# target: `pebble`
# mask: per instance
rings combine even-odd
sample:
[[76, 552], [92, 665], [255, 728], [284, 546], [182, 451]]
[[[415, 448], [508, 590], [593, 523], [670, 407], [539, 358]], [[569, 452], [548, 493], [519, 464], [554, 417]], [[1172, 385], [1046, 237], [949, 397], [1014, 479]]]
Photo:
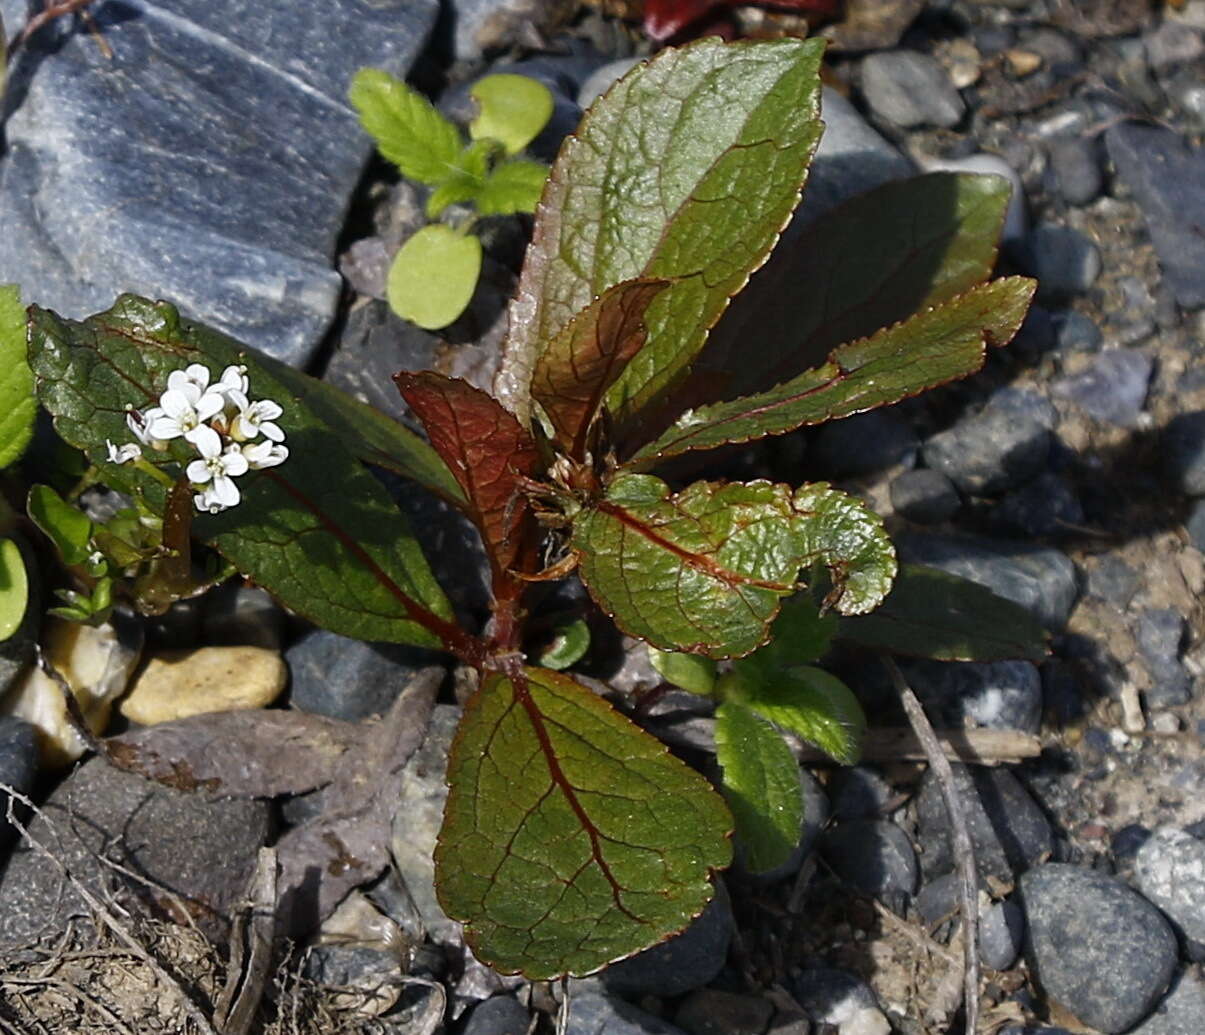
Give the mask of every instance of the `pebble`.
[[1095, 420], [1121, 427], [1134, 428], [1140, 424], [1153, 368], [1152, 357], [1145, 352], [1124, 348], [1101, 351], [1082, 372], [1056, 380], [1051, 388], [1053, 396], [1070, 401], [1085, 414]]
[[774, 1013], [774, 1006], [768, 999], [709, 988], [702, 988], [690, 993], [678, 1008], [674, 1018], [676, 1024], [693, 1035], [763, 1035]]
[[916, 456], [918, 441], [911, 424], [890, 411], [874, 410], [826, 424], [818, 431], [812, 444], [811, 455], [828, 475], [836, 478], [868, 474], [901, 464], [911, 466]]
[[1134, 882], [1143, 895], [1161, 909], [1176, 927], [1184, 940], [1189, 958], [1199, 962], [1205, 961], [1205, 843], [1180, 829], [1166, 826], [1157, 829], [1138, 851], [1135, 862]]
[[928, 467], [945, 475], [963, 492], [974, 495], [993, 495], [1028, 481], [1044, 468], [1050, 450], [1051, 432], [1045, 424], [1029, 415], [1015, 413], [1001, 407], [989, 406], [981, 412], [961, 419], [949, 428], [932, 436], [923, 446], [923, 457]]
[[580, 991], [574, 992], [571, 988], [564, 1035], [599, 1035], [604, 1032], [608, 1035], [684, 1035], [681, 1028], [664, 1021], [617, 997], [596, 991]]
[[841, 969], [823, 967], [801, 971], [791, 981], [791, 989], [796, 1000], [815, 1024], [843, 1025], [864, 1010], [878, 1010], [878, 1003], [874, 992], [870, 986], [855, 974]]
[[1098, 325], [1088, 317], [1074, 310], [1068, 310], [1055, 315], [1054, 320], [1057, 346], [1061, 352], [1094, 352], [1099, 350], [1103, 341], [1103, 335]]
[[893, 823], [885, 820], [862, 819], [841, 823], [821, 836], [818, 849], [826, 862], [840, 879], [867, 895], [887, 895], [898, 892], [911, 896], [917, 889], [919, 874], [916, 853], [906, 833]]
[[[31, 791], [38, 770], [38, 751], [36, 730], [30, 723], [12, 716], [1, 716], [0, 721], [0, 783], [26, 795]], [[6, 819], [10, 797], [0, 793], [0, 850], [6, 849], [16, 832]]]
[[1021, 878], [1020, 889], [1029, 931], [1026, 950], [1034, 976], [1049, 996], [1058, 1001], [1082, 1022], [1110, 1035], [1128, 1030], [1152, 1011], [1172, 976], [1177, 964], [1177, 942], [1167, 922], [1151, 904], [1113, 877], [1065, 864], [1051, 863], [1028, 872]]
[[904, 532], [894, 537], [901, 562], [929, 565], [978, 583], [1029, 611], [1053, 632], [1060, 631], [1065, 625], [1079, 593], [1075, 568], [1069, 558], [1058, 550], [1016, 542], [976, 536], [952, 536], [915, 532]]
[[903, 472], [891, 481], [889, 489], [891, 504], [896, 513], [910, 521], [920, 524], [936, 524], [951, 518], [958, 510], [961, 505], [960, 497], [952, 482], [941, 472], [925, 468]]
[[1031, 481], [1007, 493], [992, 510], [991, 515], [993, 521], [1007, 531], [1020, 532], [1033, 537], [1050, 537], [1068, 533], [1071, 525], [1082, 525], [1085, 519], [1083, 507], [1071, 484], [1061, 475], [1051, 471], [1044, 471]]
[[924, 660], [911, 660], [901, 663], [917, 693], [930, 709], [940, 715], [940, 726], [957, 729], [969, 724], [992, 729], [1017, 730], [1036, 733], [1040, 729], [1043, 699], [1040, 673], [1034, 664], [1025, 660], [989, 662], [939, 662]]
[[1143, 845], [1148, 841], [1152, 834], [1151, 829], [1136, 823], [1127, 825], [1114, 833], [1110, 840], [1110, 850], [1116, 859], [1120, 861], [1133, 860]]
[[1125, 123], [1111, 127], [1105, 134], [1108, 151], [1119, 176], [1131, 190], [1144, 215], [1166, 281], [1182, 308], [1195, 309], [1205, 306], [1205, 238], [1198, 229], [1205, 224], [1205, 150], [1189, 148], [1183, 138], [1168, 129], [1135, 123]]
[[1205, 554], [1205, 500], [1198, 500], [1193, 505], [1185, 524], [1186, 529], [1194, 545], [1198, 550]]
[[287, 681], [287, 668], [278, 651], [259, 647], [204, 647], [189, 651], [166, 651], [149, 661], [120, 705], [121, 715], [146, 726], [200, 714], [266, 707], [283, 691]]
[[483, 1001], [472, 1009], [467, 1022], [460, 1031], [460, 1035], [527, 1035], [531, 1022], [531, 1014], [516, 999], [507, 995], [497, 995]]
[[1142, 584], [1139, 573], [1122, 559], [1106, 553], [1088, 570], [1086, 589], [1089, 594], [1112, 603], [1124, 611]]
[[[161, 909], [163, 900], [140, 882], [128, 882], [94, 859], [100, 851], [183, 899], [205, 933], [224, 941], [227, 915], [245, 896], [247, 883], [256, 866], [259, 848], [266, 842], [270, 829], [270, 804], [255, 800], [207, 799], [201, 794], [176, 790], [117, 769], [100, 757], [92, 757], [76, 769], [54, 790], [29, 825], [30, 837], [52, 848], [62, 864], [95, 895], [115, 882], [126, 890], [121, 893]], [[69, 916], [90, 911], [82, 898], [66, 883], [62, 873], [26, 843], [20, 843], [0, 880], [0, 945], [14, 946], [45, 935], [61, 936]]]
[[480, 62], [486, 54], [517, 49], [530, 49], [547, 46], [544, 33], [553, 23], [559, 9], [550, 0], [457, 0], [446, 7], [443, 17], [447, 19], [446, 31], [450, 37], [443, 45], [451, 44], [451, 57], [460, 62]]
[[836, 769], [829, 782], [828, 789], [832, 805], [832, 815], [834, 819], [842, 821], [855, 819], [876, 818], [882, 815], [887, 804], [895, 795], [894, 789], [878, 771], [870, 767], [860, 765]]
[[1019, 957], [1023, 945], [1025, 929], [1025, 920], [1022, 908], [1010, 901], [995, 902], [980, 915], [979, 942], [980, 959], [985, 966], [998, 971], [1009, 970]]
[[314, 629], [290, 646], [284, 655], [289, 671], [289, 701], [291, 706], [307, 712], [355, 722], [387, 711], [409, 679], [419, 669], [433, 663], [437, 657], [436, 653], [401, 645], [358, 641], [323, 629]]
[[[1005, 768], [971, 767], [955, 764], [953, 768], [956, 786], [964, 804], [968, 827], [980, 875], [1010, 879], [1053, 851], [1054, 844], [1050, 826], [1038, 805], [1014, 775]], [[918, 802], [918, 841], [924, 848], [921, 858], [922, 870], [928, 878], [953, 871], [954, 861], [949, 838], [949, 820], [936, 778], [929, 770], [922, 781]]]
[[1144, 33], [1142, 39], [1148, 64], [1155, 72], [1166, 72], [1178, 66], [1199, 61], [1205, 51], [1205, 43], [1199, 33], [1190, 31], [1171, 21], [1164, 21], [1156, 28]]
[[1098, 149], [1093, 140], [1078, 136], [1052, 138], [1047, 144], [1049, 167], [1058, 192], [1068, 204], [1079, 206], [1087, 205], [1100, 196], [1103, 186], [1103, 177]]
[[253, 646], [279, 651], [282, 644], [285, 616], [283, 610], [264, 589], [238, 580], [231, 580], [203, 597], [204, 608], [201, 618], [205, 646]]
[[928, 927], [932, 927], [959, 909], [961, 898], [961, 876], [956, 871], [944, 874], [926, 882], [913, 900], [917, 912]]
[[1023, 241], [1028, 233], [1028, 219], [1025, 203], [1025, 190], [1021, 177], [1010, 163], [998, 155], [989, 153], [977, 153], [961, 157], [925, 157], [919, 161], [925, 172], [941, 171], [996, 175], [1008, 180], [1012, 189], [1001, 234], [1001, 244], [1011, 247]]
[[1186, 704], [1192, 697], [1192, 679], [1180, 660], [1181, 648], [1185, 636], [1186, 622], [1178, 612], [1172, 609], [1148, 609], [1139, 614], [1135, 629], [1135, 639], [1153, 684], [1145, 693], [1148, 707], [1162, 708]]
[[1010, 345], [1010, 351], [1019, 355], [1027, 360], [1037, 360], [1054, 350], [1057, 344], [1057, 335], [1053, 317], [1050, 311], [1038, 305], [1031, 305], [1016, 335]]
[[305, 977], [316, 984], [340, 990], [332, 997], [340, 1007], [360, 1017], [375, 1017], [389, 1012], [398, 1001], [403, 975], [398, 957], [391, 953], [367, 947], [336, 944], [324, 944], [311, 947], [306, 956], [303, 971]]
[[1131, 1031], [1129, 1035], [1200, 1035], [1205, 1014], [1205, 980], [1198, 970], [1187, 969], [1181, 973], [1170, 991], [1146, 1020]]
[[633, 956], [612, 965], [601, 973], [602, 983], [608, 991], [633, 999], [646, 995], [672, 997], [709, 984], [723, 968], [735, 927], [730, 900], [722, 882], [717, 878], [715, 896], [699, 916], [682, 932]]
[[1205, 411], [1198, 410], [1179, 414], [1172, 418], [1164, 432], [1164, 455], [1167, 468], [1179, 491], [1191, 497], [1205, 496]]
[[1095, 243], [1074, 228], [1052, 223], [1044, 223], [1035, 227], [1029, 234], [1024, 251], [1024, 265], [1028, 272], [1038, 279], [1038, 292], [1044, 298], [1055, 299], [1084, 293], [1093, 285], [1101, 272], [1102, 264], [1101, 254]]
[[965, 112], [964, 103], [940, 63], [928, 55], [908, 50], [879, 51], [864, 59], [861, 66], [862, 91], [867, 103], [877, 116], [905, 129], [926, 126], [951, 128], [960, 122]]

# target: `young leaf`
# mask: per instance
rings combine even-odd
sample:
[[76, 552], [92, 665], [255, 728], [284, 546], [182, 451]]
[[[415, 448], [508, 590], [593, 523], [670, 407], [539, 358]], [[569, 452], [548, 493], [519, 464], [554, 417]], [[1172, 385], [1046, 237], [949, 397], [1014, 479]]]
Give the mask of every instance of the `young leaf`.
[[332, 630], [356, 638], [436, 646], [463, 644], [467, 637], [451, 622], [452, 612], [405, 521], [378, 482], [342, 446], [337, 436], [258, 361], [256, 352], [215, 331], [181, 319], [172, 305], [125, 295], [110, 310], [80, 322], [64, 320], [48, 310], [31, 309], [30, 362], [37, 379], [39, 399], [50, 412], [61, 438], [86, 451], [107, 484], [144, 500], [153, 513], [163, 514], [167, 497], [164, 481], [173, 483], [191, 452], [179, 438], [168, 452], [145, 451], [144, 458], [160, 471], [157, 479], [137, 465], [110, 463], [105, 442], [130, 442], [125, 406], [149, 407], [166, 386], [168, 374], [193, 362], [207, 365], [215, 379], [227, 365], [244, 364], [255, 397], [275, 399], [286, 410], [279, 422], [288, 434], [289, 458], [282, 466], [249, 473], [241, 479], [242, 502], [220, 515], [196, 517], [192, 530], [296, 612]]
[[838, 627], [839, 617], [831, 611], [821, 612], [809, 594], [801, 593], [783, 602], [781, 611], [774, 623], [771, 641], [743, 662], [757, 665], [768, 671], [781, 671], [815, 662], [827, 652]]
[[455, 166], [462, 149], [461, 133], [424, 97], [393, 76], [379, 69], [362, 68], [355, 75], [348, 96], [359, 114], [362, 126], [374, 139], [381, 154], [396, 165], [406, 178], [430, 185], [440, 184]]
[[481, 241], [473, 234], [461, 233], [443, 224], [432, 224], [420, 229], [408, 239], [396, 255], [387, 278], [387, 296], [390, 306], [397, 315], [429, 330], [445, 327], [458, 318], [470, 302], [478, 280], [482, 259]]
[[463, 149], [444, 181], [433, 190], [426, 203], [426, 214], [429, 219], [435, 220], [448, 205], [472, 201], [477, 198], [485, 186], [492, 146], [487, 142], [476, 141]]
[[781, 728], [789, 731], [825, 752], [842, 764], [854, 765], [858, 760], [866, 724], [861, 707], [853, 693], [836, 677], [819, 668], [804, 666], [785, 671], [770, 670], [749, 658], [737, 661], [721, 687], [725, 697], [740, 702]]
[[87, 564], [91, 553], [90, 542], [93, 531], [93, 524], [86, 514], [62, 499], [52, 487], [39, 484], [30, 489], [27, 500], [27, 507], [30, 517], [38, 527], [54, 544], [64, 563], [70, 566], [82, 566]]
[[468, 127], [473, 140], [494, 140], [499, 142], [507, 155], [513, 155], [524, 149], [540, 132], [552, 116], [554, 105], [553, 95], [543, 83], [526, 76], [511, 74], [493, 74], [480, 79], [470, 90], [470, 94], [478, 104], [478, 113]]
[[736, 823], [736, 835], [746, 869], [754, 873], [766, 872], [787, 861], [799, 840], [803, 816], [802, 789], [798, 763], [780, 734], [766, 721], [737, 701], [726, 700], [717, 707], [715, 733], [717, 759], [722, 769], [722, 789]]
[[841, 613], [854, 614], [870, 610], [885, 596], [895, 572], [895, 553], [878, 517], [854, 499], [819, 482], [796, 489], [764, 482], [722, 484], [699, 482], [674, 495], [660, 479], [647, 475], [622, 475], [611, 484], [603, 500], [575, 517], [570, 545], [579, 560], [581, 577], [597, 603], [626, 631], [662, 649], [703, 654], [716, 659], [746, 655], [766, 641], [781, 598], [795, 592], [799, 569], [816, 561], [827, 566], [835, 583], [830, 602]]
[[588, 650], [591, 638], [588, 623], [579, 618], [557, 626], [552, 642], [540, 655], [539, 663], [543, 667], [559, 671], [570, 667], [582, 658]]
[[716, 681], [716, 663], [709, 658], [676, 652], [665, 652], [649, 645], [648, 652], [651, 665], [666, 681], [690, 692], [704, 696], [710, 696], [714, 689]]
[[861, 646], [911, 656], [947, 661], [990, 661], [1020, 659], [1041, 663], [1048, 653], [1046, 633], [1039, 622], [1027, 610], [976, 583], [949, 573], [917, 565], [903, 565], [890, 593], [873, 615], [841, 619], [836, 636]]
[[664, 281], [638, 281], [624, 282], [605, 292], [565, 326], [538, 357], [533, 375], [532, 395], [543, 408], [569, 455], [579, 461], [584, 460], [588, 444], [588, 433], [608, 389], [621, 374], [628, 361], [643, 347], [647, 339], [645, 315], [652, 302], [669, 285]]
[[448, 764], [449, 794], [435, 859], [439, 900], [449, 916], [466, 924], [466, 939], [479, 959], [503, 973], [521, 972], [532, 980], [587, 974], [681, 930], [711, 898], [710, 872], [729, 864], [731, 817], [705, 780], [600, 698], [564, 675], [528, 668], [509, 676], [494, 673], [467, 704]]
[[1036, 284], [1027, 278], [1009, 277], [976, 287], [952, 300], [859, 341], [847, 343], [834, 350], [827, 362], [767, 392], [689, 411], [655, 441], [636, 452], [626, 466], [638, 470], [683, 453], [784, 433], [799, 427], [844, 417], [891, 403], [977, 371], [984, 362], [987, 347], [1007, 344], [1021, 326]]
[[667, 49], [626, 75], [599, 100], [558, 154], [540, 205], [517, 296], [511, 307], [511, 332], [496, 386], [499, 399], [524, 422], [530, 417], [530, 376], [542, 348], [597, 296], [624, 281], [651, 277], [674, 281], [648, 312], [649, 345], [634, 359], [608, 394], [608, 406], [622, 421], [670, 385], [693, 358], [729, 300], [765, 258], [796, 204], [821, 129], [818, 117], [820, 41], [791, 39], [725, 45], [711, 38], [681, 49]]
[[33, 379], [26, 356], [26, 314], [21, 304], [19, 290], [15, 285], [0, 285], [0, 468], [4, 468], [16, 461], [24, 451], [32, 435], [36, 406]]
[[29, 592], [28, 578], [20, 548], [14, 540], [0, 537], [0, 642], [5, 641], [14, 634], [21, 625], [28, 604]]
[[475, 198], [476, 209], [484, 216], [534, 212], [539, 201], [549, 172], [548, 167], [538, 162], [519, 160], [512, 160], [497, 166], [482, 185]]
[[464, 382], [432, 372], [401, 372], [394, 377], [400, 392], [425, 427], [432, 444], [459, 483], [467, 502], [464, 510], [480, 531], [496, 580], [519, 562], [529, 508], [520, 488], [520, 478], [535, 475], [540, 458], [530, 434], [492, 397]]

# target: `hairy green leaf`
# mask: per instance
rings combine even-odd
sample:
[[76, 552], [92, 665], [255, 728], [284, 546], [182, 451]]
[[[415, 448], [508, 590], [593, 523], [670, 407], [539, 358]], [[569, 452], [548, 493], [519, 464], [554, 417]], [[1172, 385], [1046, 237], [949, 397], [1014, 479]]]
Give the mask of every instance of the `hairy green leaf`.
[[649, 343], [608, 393], [608, 405], [619, 420], [626, 419], [673, 383], [702, 346], [709, 328], [769, 252], [795, 206], [820, 132], [818, 71], [824, 44], [817, 40], [725, 44], [709, 39], [678, 49], [667, 49], [626, 75], [598, 101], [558, 154], [540, 205], [517, 296], [511, 308], [511, 333], [496, 387], [500, 400], [524, 422], [530, 415], [530, 376], [542, 348], [599, 295], [623, 281], [652, 277], [674, 281], [648, 313]]
[[784, 433], [796, 428], [843, 417], [888, 404], [977, 371], [984, 362], [987, 347], [1006, 345], [1020, 328], [1036, 285], [1032, 279], [1009, 277], [976, 287], [953, 299], [870, 336], [838, 347], [825, 364], [806, 372], [768, 392], [687, 411], [661, 437], [638, 451], [627, 464], [636, 470], [683, 453]]
[[539, 201], [549, 172], [548, 167], [538, 162], [522, 160], [512, 160], [501, 164], [494, 169], [475, 197], [476, 208], [484, 216], [534, 212]]
[[952, 574], [918, 565], [903, 565], [894, 586], [879, 609], [869, 616], [841, 619], [836, 636], [862, 646], [910, 656], [949, 661], [990, 661], [1020, 659], [1041, 663], [1048, 653], [1047, 636], [1040, 623], [1025, 609], [978, 584]]
[[396, 255], [387, 278], [387, 297], [391, 307], [397, 315], [425, 329], [441, 329], [456, 320], [468, 305], [476, 288], [482, 261], [481, 241], [473, 234], [461, 233], [443, 224], [433, 224], [422, 228], [409, 238]]
[[17, 543], [12, 539], [0, 538], [0, 641], [6, 640], [14, 634], [21, 625], [29, 601], [29, 585], [23, 557]]
[[726, 696], [745, 705], [775, 724], [822, 750], [842, 764], [851, 765], [858, 761], [866, 723], [862, 709], [853, 693], [836, 677], [818, 667], [802, 666], [783, 671], [769, 669], [750, 658], [737, 661], [721, 687]]
[[182, 320], [173, 305], [125, 295], [110, 310], [80, 322], [64, 320], [48, 310], [32, 309], [30, 360], [37, 379], [39, 399], [51, 413], [61, 438], [87, 452], [106, 484], [143, 498], [153, 513], [163, 514], [168, 490], [192, 454], [180, 438], [165, 452], [143, 451], [159, 476], [139, 465], [110, 463], [105, 442], [132, 441], [125, 409], [153, 406], [171, 371], [195, 362], [207, 365], [215, 379], [227, 365], [245, 364], [253, 397], [275, 399], [285, 410], [278, 423], [287, 433], [290, 456], [283, 465], [241, 477], [242, 502], [222, 514], [197, 516], [192, 530], [295, 611], [325, 627], [356, 638], [439, 646], [465, 638], [451, 622], [451, 610], [404, 519], [378, 482], [342, 446], [338, 436], [264, 367], [253, 350], [200, 324]]
[[678, 652], [665, 652], [649, 645], [648, 655], [653, 668], [668, 682], [688, 691], [704, 696], [709, 696], [713, 692], [716, 681], [716, 664], [712, 659]]
[[729, 864], [731, 817], [705, 780], [595, 694], [565, 676], [545, 670], [524, 669], [508, 677], [494, 673], [468, 703], [448, 763], [449, 794], [435, 859], [439, 900], [449, 916], [466, 924], [466, 939], [479, 959], [505, 973], [520, 972], [534, 980], [589, 973], [677, 932], [699, 913], [711, 896], [710, 872]]
[[798, 763], [782, 737], [773, 726], [736, 700], [726, 700], [717, 707], [715, 733], [717, 758], [722, 770], [722, 790], [735, 819], [737, 840], [743, 863], [753, 873], [765, 872], [785, 863], [799, 841], [803, 816], [802, 789]]
[[463, 149], [445, 178], [432, 192], [426, 204], [426, 214], [429, 219], [436, 219], [448, 205], [476, 200], [484, 188], [489, 170], [489, 160], [493, 147], [488, 141], [475, 141]]
[[554, 105], [553, 95], [544, 84], [527, 76], [511, 74], [493, 74], [480, 79], [469, 91], [478, 106], [478, 113], [468, 127], [473, 140], [497, 140], [507, 155], [513, 155], [524, 149], [540, 132], [552, 116]]
[[800, 568], [819, 562], [828, 568], [834, 584], [829, 603], [842, 613], [855, 614], [870, 610], [885, 596], [895, 572], [895, 553], [878, 517], [851, 497], [820, 482], [797, 489], [765, 482], [723, 484], [699, 482], [674, 495], [663, 481], [648, 475], [622, 475], [612, 483], [603, 499], [575, 517], [570, 545], [579, 559], [581, 576], [595, 600], [624, 630], [660, 648], [723, 658], [746, 655], [765, 642], [782, 598], [795, 592]]
[[[0, 468], [4, 468], [16, 461], [24, 451], [32, 435], [36, 406], [33, 378], [26, 356], [26, 315], [21, 303], [19, 289], [14, 285], [0, 285]], [[0, 86], [3, 70], [0, 66]]]
[[554, 631], [553, 640], [540, 655], [539, 662], [543, 667], [559, 671], [568, 668], [584, 657], [590, 647], [591, 637], [589, 626], [585, 620], [579, 618], [558, 625]]
[[30, 517], [42, 532], [51, 540], [65, 564], [72, 566], [82, 566], [87, 564], [91, 551], [90, 542], [94, 525], [87, 515], [62, 499], [51, 486], [37, 484], [30, 489], [27, 500], [27, 509]]
[[462, 148], [461, 133], [423, 96], [395, 77], [379, 69], [362, 68], [355, 75], [349, 93], [349, 99], [358, 112], [364, 129], [373, 137], [381, 154], [396, 165], [406, 178], [433, 186], [442, 182], [455, 167]]

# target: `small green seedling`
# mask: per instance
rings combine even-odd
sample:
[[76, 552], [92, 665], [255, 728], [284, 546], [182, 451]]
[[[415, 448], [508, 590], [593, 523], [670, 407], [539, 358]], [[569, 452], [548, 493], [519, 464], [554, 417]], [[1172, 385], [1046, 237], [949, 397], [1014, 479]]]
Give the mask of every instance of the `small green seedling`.
[[419, 230], [404, 243], [394, 260], [387, 279], [387, 298], [396, 314], [430, 330], [452, 323], [469, 304], [480, 273], [482, 252], [480, 240], [471, 232], [477, 217], [534, 211], [549, 169], [543, 164], [517, 157], [546, 125], [553, 111], [553, 96], [543, 84], [523, 76], [499, 74], [482, 78], [470, 91], [479, 111], [469, 126], [469, 140], [423, 96], [382, 70], [366, 68], [356, 74], [350, 92], [351, 100], [382, 155], [396, 165], [404, 176], [430, 188], [425, 214], [436, 221], [454, 205], [472, 205], [478, 216], [461, 217], [452, 224], [437, 221]]

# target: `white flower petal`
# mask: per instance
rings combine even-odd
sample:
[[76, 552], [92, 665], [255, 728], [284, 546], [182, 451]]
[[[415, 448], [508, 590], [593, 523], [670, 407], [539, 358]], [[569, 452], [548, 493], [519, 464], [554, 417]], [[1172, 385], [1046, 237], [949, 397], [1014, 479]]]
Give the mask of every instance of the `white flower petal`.
[[237, 477], [246, 473], [249, 468], [249, 460], [235, 447], [230, 447], [223, 455], [221, 459], [221, 466], [224, 473], [231, 477]]
[[211, 388], [204, 393], [196, 403], [195, 408], [198, 421], [206, 421], [222, 411], [226, 403], [225, 396]]
[[265, 399], [257, 401], [253, 407], [256, 414], [256, 419], [261, 421], [268, 420], [274, 420], [280, 417], [283, 413], [282, 407], [274, 401]]
[[289, 454], [287, 447], [264, 440], [250, 445], [244, 446], [242, 451], [252, 469], [263, 469], [276, 466], [284, 462]]
[[199, 425], [184, 433], [185, 439], [194, 445], [202, 456], [207, 459], [214, 458], [221, 454], [221, 440], [217, 432], [207, 425]]
[[277, 443], [283, 442], [285, 438], [285, 433], [277, 424], [270, 422], [264, 422], [259, 425], [259, 430], [267, 438]]
[[187, 420], [195, 420], [196, 416], [194, 406], [195, 399], [190, 399], [183, 390], [169, 388], [160, 396], [160, 406], [167, 416], [181, 423]]
[[246, 367], [232, 365], [225, 368], [222, 374], [218, 385], [225, 394], [234, 391], [244, 394], [249, 390], [249, 382], [245, 373]]
[[196, 484], [203, 484], [211, 480], [212, 475], [212, 471], [207, 461], [199, 459], [189, 463], [186, 469], [186, 476], [191, 483]]
[[178, 437], [185, 432], [178, 421], [166, 415], [160, 415], [151, 422], [148, 428], [148, 434], [150, 439], [168, 440]]
[[236, 506], [240, 499], [240, 493], [234, 481], [228, 477], [220, 474], [214, 477], [212, 492], [214, 498], [224, 506], [229, 507]]
[[212, 489], [207, 489], [195, 495], [194, 500], [196, 506], [198, 510], [206, 513], [215, 514], [220, 512], [226, 508], [215, 498]]

